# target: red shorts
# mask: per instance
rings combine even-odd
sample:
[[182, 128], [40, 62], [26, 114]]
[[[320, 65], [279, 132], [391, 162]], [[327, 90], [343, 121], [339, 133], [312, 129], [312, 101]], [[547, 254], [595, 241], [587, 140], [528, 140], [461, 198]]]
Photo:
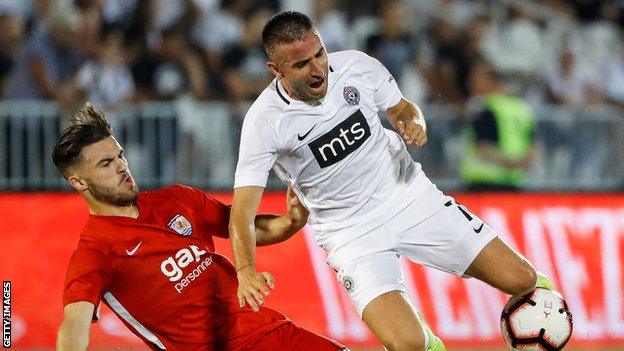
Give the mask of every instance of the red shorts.
[[300, 351], [304, 350], [327, 351], [347, 350], [346, 347], [330, 339], [297, 326], [291, 322], [287, 322], [274, 329], [258, 338], [256, 343], [245, 349], [247, 351], [272, 351], [276, 350], [285, 351]]

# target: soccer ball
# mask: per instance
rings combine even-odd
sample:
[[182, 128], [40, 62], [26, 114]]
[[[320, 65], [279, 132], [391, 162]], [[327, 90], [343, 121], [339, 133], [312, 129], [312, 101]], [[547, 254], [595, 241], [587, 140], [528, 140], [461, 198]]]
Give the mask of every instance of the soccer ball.
[[504, 308], [501, 317], [501, 328], [502, 334], [507, 344], [512, 350], [537, 351], [553, 351], [562, 350], [572, 334], [572, 316], [568, 309], [567, 305], [561, 294], [555, 291], [541, 288], [537, 288], [523, 296], [510, 299]]

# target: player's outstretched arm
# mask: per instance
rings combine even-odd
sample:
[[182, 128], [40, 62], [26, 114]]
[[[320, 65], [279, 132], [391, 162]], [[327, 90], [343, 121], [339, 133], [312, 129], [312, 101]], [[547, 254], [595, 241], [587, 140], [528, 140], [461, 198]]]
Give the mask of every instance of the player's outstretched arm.
[[292, 189], [288, 186], [287, 195], [287, 213], [282, 215], [264, 214], [257, 215], [255, 219], [256, 239], [256, 246], [275, 244], [287, 240], [303, 228], [307, 222], [309, 213], [303, 205]]
[[91, 303], [83, 301], [67, 304], [64, 309], [64, 318], [58, 332], [56, 347], [57, 351], [63, 351], [86, 350], [89, 342], [89, 331], [95, 306]]
[[257, 186], [247, 186], [234, 189], [232, 208], [230, 216], [229, 230], [230, 234], [230, 241], [237, 272], [238, 283], [239, 283], [237, 294], [239, 302], [241, 308], [248, 304], [254, 311], [258, 311], [260, 306], [264, 303], [264, 296], [269, 295], [269, 288], [274, 288], [274, 281], [272, 276], [267, 272], [257, 273], [255, 266], [255, 249], [256, 243], [255, 224], [254, 224], [257, 211], [262, 195], [264, 188]]
[[423, 114], [416, 105], [403, 98], [394, 106], [390, 108], [386, 111], [386, 115], [389, 121], [394, 127], [405, 141], [409, 145], [423, 146], [427, 142], [426, 125]]

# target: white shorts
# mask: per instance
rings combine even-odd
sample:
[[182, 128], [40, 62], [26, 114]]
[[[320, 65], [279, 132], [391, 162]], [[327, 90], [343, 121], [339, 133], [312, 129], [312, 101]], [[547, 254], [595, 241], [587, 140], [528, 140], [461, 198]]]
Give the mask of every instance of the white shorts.
[[337, 279], [345, 287], [358, 313], [361, 317], [365, 307], [374, 299], [384, 293], [396, 290], [406, 292], [399, 256], [404, 255], [413, 262], [458, 275], [462, 276], [481, 250], [497, 235], [491, 228], [462, 206], [456, 204], [450, 196], [441, 209], [419, 223], [413, 223], [414, 211], [420, 205], [412, 204], [388, 220], [382, 225], [330, 253], [327, 258], [328, 264], [337, 271]]

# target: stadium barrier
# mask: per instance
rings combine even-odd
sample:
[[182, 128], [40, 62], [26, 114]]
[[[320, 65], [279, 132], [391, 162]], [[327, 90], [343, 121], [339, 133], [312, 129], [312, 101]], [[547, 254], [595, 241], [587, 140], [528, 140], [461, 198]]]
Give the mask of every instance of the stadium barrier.
[[[601, 348], [610, 345], [624, 345], [624, 194], [464, 194], [456, 194], [456, 199], [494, 228], [506, 241], [526, 255], [538, 269], [551, 277], [557, 289], [563, 293], [574, 316], [574, 333], [570, 345]], [[1, 240], [0, 273], [2, 280], [11, 282], [11, 335], [14, 348], [53, 347], [57, 329], [62, 318], [61, 296], [65, 270], [87, 216], [86, 204], [78, 195], [66, 193], [0, 193], [0, 236]], [[276, 288], [266, 300], [268, 305], [281, 311], [299, 324], [342, 341], [351, 346], [374, 346], [378, 344], [353, 310], [342, 286], [336, 281], [334, 273], [324, 262], [325, 255], [314, 243], [312, 233], [306, 230], [285, 243], [258, 249], [258, 269], [272, 272], [276, 279]], [[434, 330], [452, 347], [491, 345], [502, 345], [498, 322], [506, 296], [472, 279], [462, 279], [403, 261], [408, 293], [416, 306], [424, 312]], [[109, 310], [103, 308], [100, 321], [92, 326], [91, 341], [93, 347], [136, 347], [140, 343]], [[285, 195], [281, 192], [270, 192], [264, 195], [261, 211], [279, 213], [285, 209]], [[218, 251], [229, 257], [229, 243], [217, 238]], [[216, 193], [215, 197], [227, 203], [231, 200], [230, 194]]]
[[[209, 189], [231, 189], [237, 155], [239, 135], [242, 119], [250, 103], [234, 106], [221, 102], [202, 103], [182, 98], [172, 102], [145, 102], [108, 114], [116, 135], [125, 149], [136, 179], [145, 188], [158, 187], [177, 181]], [[537, 110], [536, 144], [538, 152], [530, 171], [526, 186], [530, 190], [543, 189], [568, 191], [589, 190], [608, 191], [624, 187], [624, 110], [613, 107], [570, 108], [547, 106]], [[42, 101], [0, 101], [0, 156], [0, 190], [33, 190], [68, 189], [64, 181], [60, 178], [50, 160], [50, 153], [59, 132], [67, 123], [67, 118], [61, 118], [56, 104]], [[410, 153], [422, 164], [425, 171], [434, 182], [447, 190], [461, 190], [463, 185], [458, 178], [458, 167], [465, 147], [467, 120], [452, 106], [428, 105], [422, 107], [428, 121], [428, 144], [423, 148], [411, 148]], [[271, 177], [268, 188], [280, 187], [279, 180]]]

